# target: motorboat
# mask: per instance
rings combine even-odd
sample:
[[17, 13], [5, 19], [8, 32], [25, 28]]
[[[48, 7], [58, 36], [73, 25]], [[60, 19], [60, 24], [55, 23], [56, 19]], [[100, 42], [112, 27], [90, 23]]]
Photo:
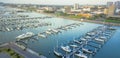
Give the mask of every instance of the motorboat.
[[80, 39], [83, 41], [87, 41], [87, 39], [83, 38]]
[[53, 34], [51, 32], [47, 31], [44, 33], [49, 34]]
[[53, 32], [58, 33], [60, 31], [53, 29], [52, 30]]
[[46, 38], [46, 36], [40, 33], [38, 33], [38, 36], [44, 38]]
[[70, 45], [70, 46], [75, 48], [79, 46], [76, 45]]
[[63, 50], [67, 52], [71, 52], [71, 50], [69, 46], [61, 46], [62, 50]]
[[62, 54], [56, 51], [55, 50], [54, 48], [54, 54], [58, 56], [58, 57], [62, 57]]
[[83, 48], [82, 49], [83, 51], [91, 54], [94, 52], [87, 50], [89, 49]]
[[28, 38], [34, 36], [34, 33], [30, 32], [25, 33], [27, 34], [23, 34], [16, 37], [16, 38], [20, 40], [23, 39]]
[[83, 43], [78, 41], [78, 40], [72, 40], [75, 42], [79, 44]]
[[97, 38], [95, 38], [95, 40], [100, 42], [104, 42], [104, 40]]
[[86, 34], [92, 36], [96, 34], [94, 32], [90, 32]]
[[86, 55], [81, 52], [77, 53], [75, 55], [81, 58], [88, 58]]

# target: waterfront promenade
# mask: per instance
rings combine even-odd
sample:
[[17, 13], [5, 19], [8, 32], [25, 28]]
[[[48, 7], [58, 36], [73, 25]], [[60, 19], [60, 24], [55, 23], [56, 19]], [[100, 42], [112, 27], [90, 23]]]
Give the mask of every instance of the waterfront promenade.
[[[103, 24], [103, 23], [107, 25], [120, 26], [120, 23], [112, 23], [100, 21], [94, 20], [92, 20], [85, 19], [81, 22], [88, 22], [92, 23]], [[41, 13], [43, 14], [54, 17], [63, 18], [71, 20], [81, 21], [81, 19], [73, 18], [71, 18], [63, 16], [58, 16], [54, 14], [46, 13]]]

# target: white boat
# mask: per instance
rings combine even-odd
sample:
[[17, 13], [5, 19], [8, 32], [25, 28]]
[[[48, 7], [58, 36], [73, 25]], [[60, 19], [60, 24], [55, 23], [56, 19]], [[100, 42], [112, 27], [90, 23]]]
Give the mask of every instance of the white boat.
[[91, 39], [91, 37], [89, 36], [84, 37], [87, 39]]
[[60, 57], [62, 57], [62, 54], [56, 51], [55, 50], [54, 48], [54, 54]]
[[111, 27], [108, 28], [111, 30], [117, 30], [115, 28]]
[[38, 36], [44, 38], [46, 38], [46, 36], [40, 33], [38, 33]]
[[105, 39], [107, 37], [102, 36], [99, 38]]
[[87, 39], [83, 38], [80, 39], [83, 41], [87, 41]]
[[89, 49], [82, 48], [82, 50], [88, 53], [92, 54], [94, 52], [87, 50]]
[[53, 32], [58, 33], [60, 31], [53, 29], [52, 30]]
[[9, 31], [11, 30], [7, 27], [6, 26], [7, 31]]
[[53, 29], [48, 29], [48, 31], [51, 31]]
[[62, 30], [67, 30], [67, 28], [66, 27], [62, 27]]
[[16, 37], [16, 38], [20, 40], [26, 38], [28, 38], [34, 36], [34, 33], [30, 32], [25, 33], [27, 34], [23, 34]]
[[95, 38], [95, 40], [100, 42], [104, 42], [104, 40], [97, 38]]
[[92, 36], [96, 34], [94, 32], [90, 32], [86, 34]]
[[44, 33], [49, 34], [53, 34], [51, 32], [47, 31]]
[[70, 46], [75, 48], [79, 46], [76, 45], [70, 45]]
[[77, 56], [81, 58], [87, 58], [87, 56], [83, 54], [79, 53], [80, 54], [74, 54]]
[[78, 40], [72, 40], [75, 42], [79, 44], [83, 43], [78, 41]]
[[55, 51], [55, 47], [54, 50], [54, 54], [58, 56], [58, 57], [62, 57], [62, 54], [58, 52], [57, 53], [58, 49], [58, 39], [57, 41], [57, 49]]
[[108, 39], [104, 36], [101, 36], [100, 39], [102, 39], [106, 41]]
[[62, 46], [61, 47], [62, 49], [67, 52], [71, 52], [71, 50], [69, 46], [64, 46], [66, 47]]
[[74, 54], [77, 56], [81, 58], [89, 58], [87, 56], [81, 53], [77, 53], [79, 54]]

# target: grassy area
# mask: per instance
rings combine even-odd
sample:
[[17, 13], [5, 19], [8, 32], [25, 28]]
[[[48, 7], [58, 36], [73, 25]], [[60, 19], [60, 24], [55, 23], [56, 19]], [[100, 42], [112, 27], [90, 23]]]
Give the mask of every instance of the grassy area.
[[9, 48], [1, 48], [0, 50], [0, 54], [2, 52], [8, 53], [11, 57], [12, 58], [24, 58], [24, 57], [20, 55], [11, 49]]
[[105, 21], [105, 22], [116, 23], [120, 23], [120, 20], [116, 20], [108, 19], [106, 20]]
[[80, 16], [70, 15], [66, 17], [72, 18], [75, 18], [79, 19], [83, 17]]
[[80, 16], [72, 15], [64, 13], [55, 14], [58, 16], [62, 16], [70, 18], [74, 18], [79, 19], [83, 17]]

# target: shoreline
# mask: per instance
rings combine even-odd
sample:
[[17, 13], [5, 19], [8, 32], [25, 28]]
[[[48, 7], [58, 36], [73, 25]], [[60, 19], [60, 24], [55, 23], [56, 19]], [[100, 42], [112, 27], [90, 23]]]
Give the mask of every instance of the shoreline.
[[[99, 21], [93, 20], [95, 21], [91, 20], [88, 20], [86, 19], [81, 22], [86, 22], [99, 24], [103, 24], [115, 26], [120, 26], [120, 24], [118, 23], [105, 22]], [[71, 18], [62, 16], [58, 16], [54, 14], [46, 13], [41, 13], [39, 14], [44, 14], [50, 16], [58, 18], [62, 18], [70, 20], [81, 21], [80, 19], [75, 18]], [[38, 12], [37, 11], [37, 13], [38, 13]]]
[[18, 45], [17, 43], [13, 42], [8, 42], [10, 43], [5, 43], [1, 45], [0, 44], [0, 48], [6, 48], [4, 47], [9, 48], [10, 48], [16, 52], [17, 53], [21, 55], [25, 58], [48, 58], [43, 55], [38, 55], [40, 54], [28, 48], [26, 49], [28, 50], [24, 51], [24, 46]]

